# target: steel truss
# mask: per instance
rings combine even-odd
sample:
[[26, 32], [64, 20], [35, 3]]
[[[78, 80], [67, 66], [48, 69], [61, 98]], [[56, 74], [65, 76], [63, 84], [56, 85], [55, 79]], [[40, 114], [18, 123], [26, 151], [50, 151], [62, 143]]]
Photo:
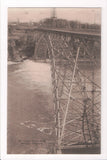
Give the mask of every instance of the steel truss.
[[[98, 51], [96, 46], [100, 46], [100, 40], [98, 39], [88, 39], [88, 37], [84, 38], [76, 36], [70, 36], [62, 34], [48, 33], [42, 33], [36, 45], [35, 49], [36, 59], [39, 53], [38, 49], [42, 40], [45, 44], [45, 50], [48, 54], [51, 61], [51, 67], [53, 91], [53, 97], [55, 114], [55, 128], [57, 139], [56, 143], [56, 147], [57, 153], [61, 153], [61, 149], [67, 148], [71, 148], [80, 145], [85, 147], [96, 146], [96, 145], [100, 146], [100, 110], [101, 102], [100, 95], [101, 97], [100, 89], [100, 85], [96, 79], [96, 72], [95, 70], [98, 64], [96, 56], [100, 55], [100, 47]], [[80, 67], [84, 65], [83, 69]], [[87, 75], [87, 69], [89, 70]]]

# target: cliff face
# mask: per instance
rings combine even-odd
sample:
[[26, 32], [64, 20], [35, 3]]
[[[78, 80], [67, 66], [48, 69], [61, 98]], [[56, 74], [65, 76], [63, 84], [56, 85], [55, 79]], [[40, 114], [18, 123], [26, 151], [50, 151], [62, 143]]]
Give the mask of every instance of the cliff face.
[[8, 60], [13, 61], [17, 61], [17, 62], [22, 60], [22, 57], [20, 53], [20, 48], [17, 48], [16, 44], [14, 40], [12, 40], [8, 45]]
[[30, 39], [30, 41], [28, 36], [27, 34], [27, 39], [25, 36], [21, 37], [18, 37], [16, 40], [15, 36], [9, 37], [8, 44], [8, 60], [13, 61], [22, 61], [24, 59], [31, 57], [34, 53], [35, 43], [34, 41]]

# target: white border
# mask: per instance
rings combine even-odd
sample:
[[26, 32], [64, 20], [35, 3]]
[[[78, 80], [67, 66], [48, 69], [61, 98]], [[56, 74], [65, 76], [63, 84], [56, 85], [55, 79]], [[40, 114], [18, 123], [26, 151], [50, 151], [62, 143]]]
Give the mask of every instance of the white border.
[[[32, 0], [20, 0], [22, 1], [16, 0], [1, 0], [1, 5], [0, 12], [1, 10], [0, 19], [1, 22], [0, 33], [1, 46], [0, 51], [1, 55], [0, 60], [1, 66], [0, 77], [0, 87], [1, 87], [0, 91], [0, 95], [1, 103], [0, 102], [1, 110], [1, 159], [4, 160], [27, 160], [31, 159], [31, 160], [35, 159], [39, 160], [55, 160], [53, 159], [59, 160], [63, 160], [67, 159], [68, 160], [79, 159], [86, 160], [91, 159], [96, 160], [103, 159], [107, 159], [107, 123], [106, 125], [107, 117], [106, 99], [107, 91], [107, 70], [106, 72], [107, 62], [107, 46], [106, 42], [107, 38], [107, 22], [106, 18], [107, 12], [107, 1], [105, 0], [36, 0], [38, 1]], [[7, 151], [6, 147], [7, 143], [7, 115], [7, 8], [9, 7], [101, 7], [102, 9], [102, 121], [101, 128], [102, 126], [102, 131], [101, 136], [102, 134], [102, 146], [101, 144], [102, 150], [102, 154], [96, 155], [39, 155], [33, 155], [29, 154], [23, 155], [6, 155]]]

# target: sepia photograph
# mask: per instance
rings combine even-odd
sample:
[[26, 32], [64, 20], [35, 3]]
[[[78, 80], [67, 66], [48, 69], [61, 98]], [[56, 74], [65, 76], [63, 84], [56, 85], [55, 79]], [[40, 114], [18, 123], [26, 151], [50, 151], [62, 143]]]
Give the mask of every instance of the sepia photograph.
[[7, 62], [8, 66], [8, 80], [7, 84], [8, 88], [7, 100], [7, 154], [101, 154], [101, 8], [60, 8], [56, 7], [44, 8], [34, 7], [29, 8], [25, 7], [8, 7], [8, 57]]

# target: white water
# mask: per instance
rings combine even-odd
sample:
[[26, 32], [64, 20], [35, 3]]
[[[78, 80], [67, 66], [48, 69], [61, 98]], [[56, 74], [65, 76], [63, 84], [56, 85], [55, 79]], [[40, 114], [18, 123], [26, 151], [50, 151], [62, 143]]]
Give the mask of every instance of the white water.
[[18, 79], [17, 80], [24, 84], [27, 88], [31, 90], [38, 89], [42, 91], [43, 92], [48, 92], [50, 91], [52, 87], [51, 82], [51, 74], [50, 65], [46, 63], [42, 63], [36, 62], [29, 60], [27, 60], [21, 63], [15, 64], [18, 65], [18, 69], [13, 72], [14, 75], [15, 73]]

